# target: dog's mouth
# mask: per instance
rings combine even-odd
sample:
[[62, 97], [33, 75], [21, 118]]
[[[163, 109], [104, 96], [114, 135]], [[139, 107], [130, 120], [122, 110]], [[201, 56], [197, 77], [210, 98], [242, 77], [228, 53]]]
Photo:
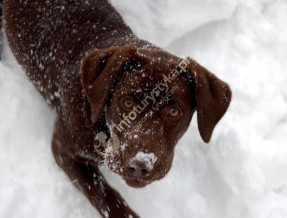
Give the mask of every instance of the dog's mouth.
[[150, 182], [142, 180], [138, 178], [122, 178], [127, 182], [125, 183], [131, 187], [136, 188], [142, 188], [149, 184]]

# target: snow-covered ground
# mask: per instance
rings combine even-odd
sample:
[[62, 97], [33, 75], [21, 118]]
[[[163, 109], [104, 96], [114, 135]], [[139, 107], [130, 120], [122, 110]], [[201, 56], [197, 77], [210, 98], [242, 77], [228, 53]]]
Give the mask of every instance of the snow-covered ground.
[[[191, 56], [231, 85], [233, 92], [233, 100], [227, 113], [216, 128], [211, 142], [207, 145], [201, 140], [197, 128], [195, 116], [188, 131], [177, 146], [173, 167], [167, 177], [142, 189], [134, 189], [127, 187], [121, 179], [103, 167], [102, 171], [114, 187], [120, 191], [129, 204], [144, 218], [287, 218], [287, 55], [287, 0], [115, 0], [111, 0], [137, 35], [150, 41], [180, 56]], [[50, 149], [50, 143], [55, 116], [35, 90], [9, 52], [6, 45], [3, 60], [0, 65], [0, 218], [86, 218], [99, 217], [97, 212], [80, 192], [73, 186], [64, 173], [57, 166], [53, 159]]]

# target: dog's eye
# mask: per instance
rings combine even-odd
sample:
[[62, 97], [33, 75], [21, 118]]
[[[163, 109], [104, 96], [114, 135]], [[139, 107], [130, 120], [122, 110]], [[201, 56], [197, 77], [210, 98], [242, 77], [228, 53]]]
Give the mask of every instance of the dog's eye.
[[179, 109], [175, 108], [177, 107], [173, 107], [169, 110], [169, 114], [171, 117], [175, 117], [179, 115], [180, 113]]
[[123, 101], [124, 105], [126, 108], [130, 108], [134, 106], [134, 101], [132, 99], [128, 98]]

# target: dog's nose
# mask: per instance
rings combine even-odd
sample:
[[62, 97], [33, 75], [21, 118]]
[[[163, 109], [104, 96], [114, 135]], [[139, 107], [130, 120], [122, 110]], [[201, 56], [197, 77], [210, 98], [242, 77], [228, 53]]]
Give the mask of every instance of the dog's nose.
[[132, 161], [127, 168], [128, 173], [131, 177], [138, 178], [142, 178], [146, 176], [147, 176], [150, 171], [150, 169], [145, 162], [141, 161]]

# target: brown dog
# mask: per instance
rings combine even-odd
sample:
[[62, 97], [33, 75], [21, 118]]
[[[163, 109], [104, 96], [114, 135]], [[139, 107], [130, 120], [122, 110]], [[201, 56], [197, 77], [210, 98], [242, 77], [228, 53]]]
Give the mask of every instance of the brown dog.
[[227, 110], [231, 99], [231, 92], [229, 86], [191, 59], [182, 60], [135, 36], [112, 6], [105, 0], [22, 0], [4, 0], [3, 4], [6, 35], [10, 46], [16, 58], [26, 71], [28, 76], [42, 95], [58, 114], [52, 144], [53, 154], [58, 164], [98, 210], [102, 216], [117, 217], [139, 217], [127, 205], [119, 194], [109, 186], [99, 171], [98, 166], [103, 159], [102, 153], [110, 169], [122, 176], [131, 187], [142, 187], [165, 176], [171, 167], [175, 145], [187, 129], [193, 114], [197, 110], [199, 132], [206, 143], [210, 140], [214, 127]]

